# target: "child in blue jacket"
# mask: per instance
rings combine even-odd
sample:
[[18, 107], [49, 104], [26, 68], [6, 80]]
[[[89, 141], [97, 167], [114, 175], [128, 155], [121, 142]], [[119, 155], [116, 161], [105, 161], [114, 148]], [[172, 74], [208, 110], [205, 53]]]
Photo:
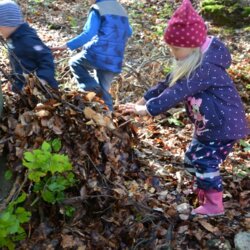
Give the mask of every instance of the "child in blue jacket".
[[192, 141], [186, 153], [184, 162], [187, 171], [196, 176], [197, 187], [196, 191], [198, 195], [200, 206], [192, 211], [192, 214], [199, 214], [211, 216], [220, 215], [224, 213], [222, 180], [219, 169], [219, 166], [225, 159], [231, 151], [235, 143], [238, 139], [246, 137], [249, 133], [242, 102], [233, 82], [226, 71], [231, 62], [231, 57], [229, 51], [221, 41], [214, 37], [207, 37], [205, 24], [203, 20], [193, 8], [189, 0], [184, 0], [182, 4], [176, 11], [170, 20], [164, 34], [164, 38], [174, 58], [173, 70], [167, 77], [165, 81], [158, 84], [147, 91], [143, 98], [136, 103], [129, 103], [120, 106], [124, 113], [134, 113], [140, 115], [148, 115], [155, 116], [166, 111], [179, 103], [184, 101], [186, 107], [186, 111], [193, 124], [195, 129]]
[[87, 21], [81, 34], [67, 42], [66, 44], [60, 47], [51, 48], [54, 50], [63, 50], [68, 49], [73, 50], [82, 47], [82, 51], [73, 57], [69, 63], [71, 70], [80, 88], [86, 91], [93, 91], [100, 95], [111, 112], [113, 109], [112, 97], [109, 92], [113, 78], [121, 72], [125, 48], [128, 39], [132, 34], [132, 30], [130, 26], [127, 13], [123, 7], [115, 0], [89, 0], [92, 5], [90, 9]]
[[11, 89], [15, 92], [20, 92], [23, 88], [25, 84], [26, 80], [25, 76], [31, 73], [35, 73], [42, 83], [48, 83], [52, 88], [56, 89], [58, 88], [58, 84], [54, 77], [55, 71], [54, 63], [52, 54], [50, 50], [40, 39], [37, 34], [35, 30], [30, 27], [23, 19], [22, 13], [18, 5], [14, 2], [10, 0], [4, 0], [0, 2], [0, 33], [7, 42], [10, 62], [12, 68], [14, 81]]

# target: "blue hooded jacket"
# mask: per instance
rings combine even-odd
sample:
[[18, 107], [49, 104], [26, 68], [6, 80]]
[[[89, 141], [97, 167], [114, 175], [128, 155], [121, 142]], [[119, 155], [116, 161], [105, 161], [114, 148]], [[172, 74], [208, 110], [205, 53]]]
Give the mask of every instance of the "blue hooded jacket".
[[20, 91], [23, 87], [25, 83], [25, 79], [23, 73], [27, 74], [32, 73], [36, 73], [37, 77], [41, 79], [46, 81], [53, 88], [58, 88], [58, 84], [54, 77], [55, 71], [54, 63], [53, 58], [51, 51], [40, 39], [37, 34], [35, 30], [28, 25], [28, 23], [24, 23], [19, 26], [17, 30], [10, 35], [7, 40], [9, 53], [9, 56], [14, 78], [14, 89], [16, 88]]
[[148, 112], [153, 116], [155, 116], [173, 107], [184, 100], [187, 113], [195, 127], [195, 137], [199, 140], [203, 141], [220, 140], [233, 140], [243, 138], [249, 134], [249, 129], [247, 125], [244, 109], [240, 97], [232, 80], [226, 71], [229, 67], [231, 63], [231, 57], [229, 51], [222, 42], [215, 38], [211, 38], [213, 39], [209, 47], [205, 53], [201, 66], [194, 71], [189, 79], [184, 78], [178, 81], [172, 86], [168, 88], [169, 74], [166, 81], [160, 83], [156, 86], [150, 89], [144, 96]]

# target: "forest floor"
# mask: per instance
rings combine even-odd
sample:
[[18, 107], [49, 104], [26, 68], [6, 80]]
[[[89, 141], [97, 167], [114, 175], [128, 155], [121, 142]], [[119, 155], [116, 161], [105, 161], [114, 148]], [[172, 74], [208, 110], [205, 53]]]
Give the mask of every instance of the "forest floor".
[[[153, 118], [145, 117], [123, 116], [116, 111], [113, 119], [131, 138], [123, 138], [120, 142], [119, 136], [109, 143], [107, 137], [111, 132], [93, 130], [94, 136], [102, 136], [102, 144], [106, 145], [106, 150], [115, 156], [123, 153], [128, 162], [118, 169], [108, 165], [103, 169], [92, 162], [98, 169], [94, 174], [92, 169], [83, 170], [81, 160], [72, 158], [74, 152], [70, 153], [72, 162], [76, 163], [75, 172], [81, 179], [80, 191], [69, 192], [81, 197], [80, 204], [76, 202], [76, 213], [71, 219], [56, 214], [62, 206], [52, 207], [45, 204], [40, 205], [46, 210], [50, 209], [50, 213], [44, 211], [41, 217], [41, 211], [33, 213], [38, 216], [27, 227], [28, 237], [17, 245], [17, 249], [176, 249], [234, 249], [234, 238], [237, 233], [250, 230], [250, 180], [249, 176], [250, 164], [250, 138], [238, 142], [221, 168], [224, 187], [224, 202], [226, 211], [224, 216], [212, 218], [192, 217], [188, 215], [192, 206], [197, 206], [197, 201], [192, 191], [192, 178], [183, 171], [183, 157], [192, 135], [192, 127], [185, 114], [184, 107], [180, 104], [165, 114]], [[127, 46], [123, 73], [115, 79], [111, 90], [115, 100], [115, 105], [138, 100], [148, 88], [164, 78], [170, 67], [170, 56], [161, 36], [167, 20], [176, 4], [167, 7], [165, 1], [159, 0], [142, 1], [122, 0], [129, 13], [134, 33]], [[25, 1], [19, 0], [29, 22], [38, 32], [43, 41], [50, 46], [60, 46], [81, 32], [89, 7], [87, 1], [74, 0], [66, 2], [61, 0]], [[233, 79], [245, 105], [248, 120], [250, 123], [250, 29], [236, 29], [216, 26], [209, 22], [209, 34], [217, 36], [225, 42], [232, 53], [233, 62], [229, 72]], [[68, 60], [75, 52], [66, 51], [55, 55], [57, 70], [57, 78], [63, 89], [76, 90], [68, 65]], [[9, 71], [6, 53], [2, 49], [0, 65], [7, 73]], [[16, 157], [20, 160], [20, 156], [24, 151], [20, 145], [30, 150], [31, 148], [18, 141], [20, 151], [10, 158], [10, 163]], [[112, 152], [122, 140], [128, 141], [129, 149], [119, 148], [119, 153]], [[13, 168], [19, 173], [24, 173], [18, 164]], [[15, 97], [9, 97], [8, 101], [18, 110], [19, 106], [9, 100]], [[93, 161], [99, 162], [98, 157], [90, 155]], [[32, 186], [25, 183], [26, 190], [30, 190]], [[38, 146], [41, 141], [37, 140], [32, 146]], [[62, 142], [67, 144], [65, 137], [61, 136]], [[6, 117], [6, 124], [12, 124]], [[15, 113], [8, 108], [9, 114]], [[58, 125], [57, 129], [66, 130]], [[3, 83], [7, 80], [2, 76]], [[12, 148], [9, 143], [7, 148]], [[66, 152], [71, 152], [68, 147]]]

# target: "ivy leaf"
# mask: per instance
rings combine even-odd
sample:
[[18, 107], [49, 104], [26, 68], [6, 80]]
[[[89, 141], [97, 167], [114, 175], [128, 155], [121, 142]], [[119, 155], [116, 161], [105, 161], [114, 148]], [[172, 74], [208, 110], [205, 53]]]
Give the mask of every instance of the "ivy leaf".
[[14, 205], [16, 205], [20, 203], [24, 202], [27, 196], [27, 195], [24, 191], [16, 200], [11, 203]]
[[18, 220], [19, 220], [20, 223], [24, 223], [29, 221], [31, 216], [31, 213], [25, 210], [26, 209], [22, 207], [18, 207], [15, 212], [16, 215]]
[[34, 157], [33, 153], [29, 152], [25, 152], [24, 155], [24, 159], [29, 162], [31, 162], [35, 161], [35, 155]]
[[28, 178], [32, 181], [37, 182], [35, 183], [40, 182], [40, 178], [46, 176], [46, 173], [39, 171], [33, 171], [28, 173]]
[[52, 150], [51, 145], [47, 142], [43, 142], [43, 143], [41, 147], [42, 150], [44, 151], [51, 152]]
[[47, 202], [54, 204], [56, 202], [55, 197], [53, 193], [54, 192], [52, 192], [47, 189], [41, 193], [43, 199]]
[[52, 146], [53, 151], [55, 152], [59, 152], [60, 148], [61, 150], [62, 143], [61, 145], [61, 140], [57, 139], [54, 139], [51, 144]]
[[0, 247], [6, 246], [9, 250], [14, 250], [15, 248], [15, 244], [9, 239], [2, 238], [0, 235]]
[[61, 173], [72, 169], [72, 166], [69, 160], [68, 156], [64, 155], [56, 154], [54, 154], [51, 159], [50, 168], [51, 173], [54, 174], [56, 172], [57, 172]]

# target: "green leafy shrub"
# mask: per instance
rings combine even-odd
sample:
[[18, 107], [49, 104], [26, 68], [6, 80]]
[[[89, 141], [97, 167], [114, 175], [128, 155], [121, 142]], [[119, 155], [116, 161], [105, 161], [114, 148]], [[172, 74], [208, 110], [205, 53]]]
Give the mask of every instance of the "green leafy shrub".
[[60, 150], [61, 146], [61, 142], [56, 139], [49, 143], [47, 142], [43, 143], [40, 149], [36, 149], [31, 152], [25, 152], [24, 154], [23, 165], [28, 168], [28, 179], [34, 182], [34, 186], [33, 191], [41, 196], [44, 201], [54, 204], [63, 200], [64, 200], [65, 196], [64, 191], [68, 188], [73, 186], [76, 182], [75, 177], [72, 171], [72, 166], [67, 155], [55, 153]]
[[10, 203], [9, 204], [6, 209], [1, 212], [0, 213], [0, 247], [6, 247], [11, 250], [15, 248], [15, 242], [22, 240], [26, 237], [26, 235], [25, 231], [21, 225], [22, 224], [27, 222], [30, 220], [31, 214], [30, 212], [26, 211], [24, 207], [18, 206], [17, 205], [24, 202], [26, 198], [26, 194], [22, 193], [17, 199]]

